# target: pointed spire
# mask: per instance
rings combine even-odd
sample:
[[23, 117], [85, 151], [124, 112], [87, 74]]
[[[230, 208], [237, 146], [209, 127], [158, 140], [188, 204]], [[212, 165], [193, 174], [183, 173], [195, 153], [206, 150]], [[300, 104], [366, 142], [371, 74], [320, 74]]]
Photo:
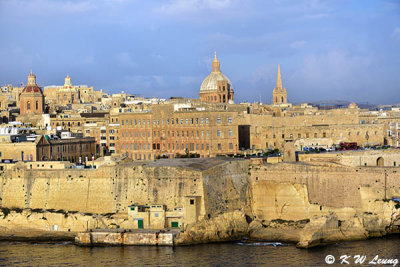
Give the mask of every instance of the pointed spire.
[[212, 63], [212, 72], [220, 72], [220, 63], [218, 59], [217, 58], [217, 54], [215, 50], [214, 55], [214, 59]]
[[278, 63], [278, 68], [277, 79], [276, 88], [282, 88], [282, 83], [280, 70], [280, 66]]

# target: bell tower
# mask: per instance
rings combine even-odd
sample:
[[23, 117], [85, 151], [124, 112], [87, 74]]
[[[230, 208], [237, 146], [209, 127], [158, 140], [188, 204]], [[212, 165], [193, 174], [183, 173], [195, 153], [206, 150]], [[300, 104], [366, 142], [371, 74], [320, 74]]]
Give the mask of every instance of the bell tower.
[[273, 103], [274, 105], [287, 104], [287, 93], [286, 88], [283, 88], [282, 83], [281, 75], [280, 70], [280, 66], [278, 63], [278, 69], [276, 86], [273, 91]]

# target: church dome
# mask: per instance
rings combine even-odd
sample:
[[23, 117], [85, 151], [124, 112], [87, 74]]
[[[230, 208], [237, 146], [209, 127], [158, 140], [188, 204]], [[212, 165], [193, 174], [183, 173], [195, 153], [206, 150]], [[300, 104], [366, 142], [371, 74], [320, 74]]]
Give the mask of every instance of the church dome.
[[228, 90], [234, 90], [230, 81], [220, 70], [220, 63], [217, 58], [215, 52], [215, 56], [214, 59], [212, 63], [212, 71], [203, 81], [200, 88], [200, 92], [211, 91], [217, 91], [218, 87], [218, 82], [227, 82], [228, 86]]
[[213, 72], [207, 76], [203, 81], [200, 88], [200, 91], [216, 91], [218, 88], [217, 82], [220, 81], [226, 81], [229, 85], [230, 89], [232, 90], [233, 88], [230, 81], [224, 74], [220, 72], [218, 73], [213, 73]]

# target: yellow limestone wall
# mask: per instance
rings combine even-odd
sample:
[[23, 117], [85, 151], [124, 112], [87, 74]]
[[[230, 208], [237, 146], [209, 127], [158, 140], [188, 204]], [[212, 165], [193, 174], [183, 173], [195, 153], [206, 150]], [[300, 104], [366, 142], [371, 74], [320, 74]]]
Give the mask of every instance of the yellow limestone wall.
[[145, 204], [162, 203], [170, 207], [183, 206], [183, 196], [197, 194], [202, 195], [203, 191], [200, 172], [182, 168], [160, 167], [155, 168], [136, 165], [127, 165], [125, 166], [107, 166], [94, 170], [27, 170], [21, 169], [13, 171], [7, 170], [0, 178], [0, 188], [1, 206], [9, 208], [17, 207], [21, 208], [60, 209], [74, 211], [100, 213], [111, 213], [125, 211], [130, 204]]
[[301, 164], [280, 163], [280, 164], [251, 166], [250, 188], [253, 214], [259, 219], [271, 220], [275, 219], [292, 220], [300, 220], [311, 218], [315, 215], [325, 214], [334, 210], [338, 215], [351, 216], [354, 212], [365, 210], [377, 200], [389, 199], [400, 196], [400, 167], [349, 167], [337, 165], [329, 166], [320, 166]]
[[[199, 196], [200, 203], [198, 213], [199, 218], [208, 214], [213, 215], [221, 211], [230, 211], [241, 209], [246, 206], [246, 200], [249, 162], [244, 160], [236, 161], [223, 161], [204, 170], [200, 167], [196, 169], [176, 166], [151, 166], [147, 164], [132, 163], [113, 166], [103, 166], [98, 169], [88, 169], [84, 170], [72, 169], [57, 170], [51, 169], [28, 169], [24, 166], [19, 165], [12, 169], [8, 169], [0, 173], [0, 207], [13, 208], [49, 209], [105, 214], [109, 213], [126, 212], [129, 205], [134, 204], [144, 205], [163, 204], [170, 210], [176, 207], [183, 207], [186, 196]], [[195, 165], [197, 161], [193, 161]]]

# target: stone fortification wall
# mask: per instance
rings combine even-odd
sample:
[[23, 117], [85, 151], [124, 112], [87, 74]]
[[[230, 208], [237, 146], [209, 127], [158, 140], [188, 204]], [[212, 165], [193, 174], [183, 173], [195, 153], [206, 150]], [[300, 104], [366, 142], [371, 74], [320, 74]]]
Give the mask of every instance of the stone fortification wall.
[[247, 160], [240, 160], [236, 161], [230, 161], [222, 165], [219, 165], [203, 172], [204, 193], [206, 209], [211, 216], [213, 216], [228, 212], [239, 211], [246, 212], [250, 211], [250, 208], [248, 199], [248, 171], [250, 162]]
[[185, 196], [200, 196], [200, 215], [214, 214], [243, 208], [246, 203], [248, 168], [248, 161], [205, 160], [199, 159], [197, 160], [162, 160], [151, 163], [137, 163], [121, 164], [113, 166], [103, 166], [98, 169], [65, 169], [61, 170], [49, 169], [29, 169], [22, 165], [16, 165], [15, 168], [3, 171], [0, 176], [0, 206], [7, 208], [49, 209], [97, 213], [103, 214], [108, 213], [126, 212], [128, 206], [132, 204], [148, 205], [155, 204], [165, 204], [169, 210], [178, 207], [183, 207]]
[[133, 164], [112, 166], [105, 166], [95, 170], [79, 170], [75, 169], [53, 170], [33, 170], [22, 168], [4, 171], [0, 178], [0, 195], [2, 207], [13, 208], [51, 209], [99, 213], [112, 213], [125, 211], [130, 204], [149, 204], [160, 203], [165, 204], [169, 208], [182, 207], [185, 195], [203, 195], [203, 186], [201, 180], [201, 172], [186, 168], [159, 166]]
[[322, 153], [300, 154], [298, 156], [299, 161], [304, 162], [334, 162], [339, 163], [343, 165], [355, 167], [360, 166], [377, 166], [380, 158], [381, 158], [381, 166], [392, 167], [399, 166], [400, 162], [400, 154], [398, 149], [388, 149], [386, 150], [375, 150], [347, 151], [327, 153]]
[[263, 181], [273, 181], [279, 183], [302, 184], [306, 186], [308, 191], [308, 197], [311, 203], [332, 207], [361, 207], [361, 199], [360, 192], [361, 188], [369, 188], [374, 192], [376, 199], [389, 198], [400, 195], [400, 173], [398, 168], [366, 167], [358, 167], [354, 168], [339, 165], [323, 166], [304, 164], [299, 164], [281, 163], [281, 164], [253, 166], [250, 179], [254, 185]]

